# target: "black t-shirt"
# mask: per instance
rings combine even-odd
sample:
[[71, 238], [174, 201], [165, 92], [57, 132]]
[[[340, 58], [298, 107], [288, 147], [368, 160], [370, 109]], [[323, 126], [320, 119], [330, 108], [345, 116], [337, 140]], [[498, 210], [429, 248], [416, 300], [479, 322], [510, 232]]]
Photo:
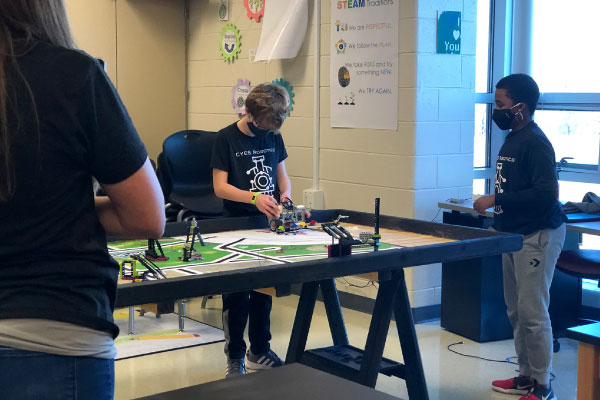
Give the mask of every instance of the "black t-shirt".
[[[254, 192], [270, 195], [275, 195], [277, 184], [277, 166], [288, 157], [281, 134], [271, 132], [253, 137], [244, 134], [237, 126], [237, 122], [220, 130], [214, 146], [211, 162], [211, 168], [228, 172], [228, 183], [239, 189]], [[262, 215], [255, 205], [224, 200], [224, 215], [232, 217]]]
[[496, 165], [495, 189], [494, 228], [501, 231], [525, 234], [530, 234], [542, 229], [555, 229], [567, 220], [558, 199], [558, 185], [555, 164], [555, 155], [552, 145], [543, 132], [535, 122], [531, 122], [519, 131], [513, 131], [508, 134], [504, 143], [499, 152]]
[[92, 176], [102, 183], [117, 183], [129, 177], [144, 164], [147, 154], [115, 89], [96, 60], [82, 52], [38, 42], [16, 59], [33, 95], [39, 123], [36, 127], [30, 96], [22, 81], [12, 76], [7, 77], [16, 85], [19, 119], [9, 118], [15, 181], [15, 195], [7, 202], [0, 203], [0, 318], [42, 318], [72, 323], [116, 334], [118, 330], [112, 318], [119, 265], [108, 255], [105, 232], [96, 214], [92, 186]]

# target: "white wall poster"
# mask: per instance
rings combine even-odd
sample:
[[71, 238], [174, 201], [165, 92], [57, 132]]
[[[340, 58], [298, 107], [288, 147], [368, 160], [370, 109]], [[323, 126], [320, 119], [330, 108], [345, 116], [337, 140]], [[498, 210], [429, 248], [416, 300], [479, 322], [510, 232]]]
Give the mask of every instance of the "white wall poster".
[[332, 1], [331, 20], [330, 94], [331, 114], [331, 127], [342, 127], [384, 129], [397, 130], [398, 89], [398, 36], [399, 0], [346, 0]]

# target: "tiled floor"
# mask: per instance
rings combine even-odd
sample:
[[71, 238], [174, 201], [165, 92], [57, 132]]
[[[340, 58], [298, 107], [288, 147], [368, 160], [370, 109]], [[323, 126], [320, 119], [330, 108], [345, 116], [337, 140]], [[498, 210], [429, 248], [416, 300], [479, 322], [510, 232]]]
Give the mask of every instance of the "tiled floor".
[[[447, 350], [449, 344], [464, 341], [463, 345], [452, 346], [454, 350], [487, 358], [503, 360], [514, 355], [512, 340], [480, 344], [442, 330], [437, 321], [416, 325], [430, 399], [435, 400], [518, 399], [518, 396], [511, 396], [493, 392], [489, 386], [493, 379], [513, 377], [515, 366], [505, 363], [489, 362], [457, 355]], [[175, 351], [116, 362], [116, 399], [129, 399], [223, 378], [225, 365], [222, 343]], [[554, 367], [556, 378], [552, 383], [559, 400], [572, 400], [576, 399], [577, 343], [568, 339], [561, 339], [561, 351], [554, 356]], [[285, 355], [298, 299], [297, 295], [274, 299], [272, 315], [272, 347], [283, 359]], [[351, 344], [362, 348], [365, 342], [370, 319], [370, 315], [345, 309], [344, 315]], [[323, 304], [318, 302], [307, 347], [318, 347], [330, 345], [331, 341]], [[211, 324], [220, 326], [221, 310], [221, 299], [209, 300], [207, 309], [201, 309], [199, 299], [188, 304], [188, 315]], [[403, 398], [408, 398], [404, 381], [380, 375], [376, 389]], [[384, 356], [397, 361], [403, 361], [394, 325], [388, 335]]]

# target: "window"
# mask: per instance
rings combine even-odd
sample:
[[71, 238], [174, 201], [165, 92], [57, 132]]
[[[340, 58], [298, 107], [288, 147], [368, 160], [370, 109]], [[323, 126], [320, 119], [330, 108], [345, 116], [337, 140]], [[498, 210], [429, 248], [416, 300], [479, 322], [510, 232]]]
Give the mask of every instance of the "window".
[[487, 180], [485, 179], [474, 179], [473, 182], [473, 194], [478, 195], [482, 195], [486, 193], [487, 187]]
[[566, 202], [566, 201], [581, 202], [583, 198], [586, 193], [591, 192], [598, 194], [600, 197], [600, 184], [595, 184], [580, 182], [567, 181], [559, 180], [559, 200]]
[[477, 19], [476, 42], [476, 79], [475, 84], [477, 93], [487, 93], [489, 89], [489, 60], [490, 38], [490, 0], [477, 0]]
[[573, 159], [567, 161], [570, 163], [583, 164], [598, 164], [599, 159], [600, 139], [600, 112], [580, 111], [538, 110], [535, 114], [535, 120], [542, 129], [553, 145], [557, 161], [559, 161], [564, 157], [572, 157]]
[[575, 1], [553, 0], [534, 0], [533, 14], [532, 73], [542, 92], [568, 92], [573, 93], [600, 92], [600, 79], [598, 79], [598, 66], [600, 62], [600, 53], [594, 48], [593, 44], [600, 35], [600, 25], [597, 19], [600, 14], [600, 0], [579, 0]]
[[475, 126], [474, 149], [474, 168], [483, 168], [489, 166], [489, 154], [487, 145], [489, 129], [488, 124], [489, 106], [486, 104], [475, 104]]
[[[533, 15], [531, 63], [532, 73], [542, 92], [535, 119], [551, 141], [555, 150], [557, 161], [569, 156], [568, 164], [561, 165], [561, 196], [563, 200], [581, 201], [582, 195], [578, 186], [600, 186], [600, 175], [598, 167], [600, 158], [600, 83], [597, 66], [600, 62], [600, 53], [591, 49], [589, 39], [600, 36], [600, 25], [597, 20], [597, 16], [600, 11], [600, 2], [596, 0], [582, 0], [567, 2], [559, 0], [534, 0]], [[581, 185], [572, 184], [567, 186], [566, 182], [588, 182]]]
[[[531, 74], [540, 86], [541, 94], [535, 119], [553, 144], [558, 162], [565, 157], [566, 162], [560, 166], [560, 179], [564, 182], [586, 182], [592, 184], [600, 184], [600, 74], [597, 67], [600, 63], [600, 52], [589, 46], [600, 34], [600, 24], [596, 21], [600, 11], [600, 0], [580, 0], [568, 2], [561, 0], [533, 0], [531, 26], [518, 25], [522, 35], [531, 32], [531, 52], [512, 50], [513, 41], [519, 41], [519, 37], [511, 38], [513, 13], [527, 12], [526, 2], [515, 2], [511, 0], [477, 0], [476, 91], [474, 146], [474, 193], [482, 187], [481, 180], [486, 180], [485, 193], [489, 193], [491, 188], [489, 183], [495, 172], [493, 162], [506, 136], [491, 121], [491, 113], [494, 106], [494, 85], [502, 77], [511, 73], [511, 65], [531, 66]], [[564, 199], [579, 201], [581, 196], [566, 186], [561, 193]]]
[[[477, 0], [477, 7], [476, 53], [476, 71], [475, 88], [477, 93], [482, 93], [487, 94], [490, 90], [490, 59], [492, 16], [491, 0]], [[489, 127], [490, 115], [490, 109], [488, 104], [475, 104], [474, 158], [473, 163], [474, 168], [484, 171], [490, 167], [490, 131]], [[473, 185], [473, 194], [485, 194], [489, 193], [489, 177], [474, 176]]]

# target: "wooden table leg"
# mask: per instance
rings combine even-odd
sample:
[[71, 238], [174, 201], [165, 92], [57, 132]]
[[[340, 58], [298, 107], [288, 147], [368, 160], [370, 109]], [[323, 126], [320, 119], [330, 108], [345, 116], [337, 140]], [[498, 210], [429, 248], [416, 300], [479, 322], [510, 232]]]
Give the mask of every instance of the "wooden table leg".
[[350, 343], [348, 339], [340, 303], [337, 290], [333, 279], [327, 279], [319, 282], [320, 287], [327, 316], [334, 345], [346, 345]]
[[295, 318], [292, 330], [285, 361], [286, 364], [294, 363], [300, 361], [305, 350], [308, 335], [313, 315], [319, 287], [319, 282], [307, 282], [302, 284], [302, 287]]
[[580, 342], [578, 346], [578, 364], [577, 387], [577, 400], [593, 400], [600, 399], [600, 348], [590, 344]]
[[410, 303], [404, 275], [404, 270], [401, 269], [396, 272], [399, 277], [399, 285], [394, 302], [394, 313], [401, 346], [403, 355], [406, 374], [405, 379], [410, 400], [429, 400], [420, 351]]

